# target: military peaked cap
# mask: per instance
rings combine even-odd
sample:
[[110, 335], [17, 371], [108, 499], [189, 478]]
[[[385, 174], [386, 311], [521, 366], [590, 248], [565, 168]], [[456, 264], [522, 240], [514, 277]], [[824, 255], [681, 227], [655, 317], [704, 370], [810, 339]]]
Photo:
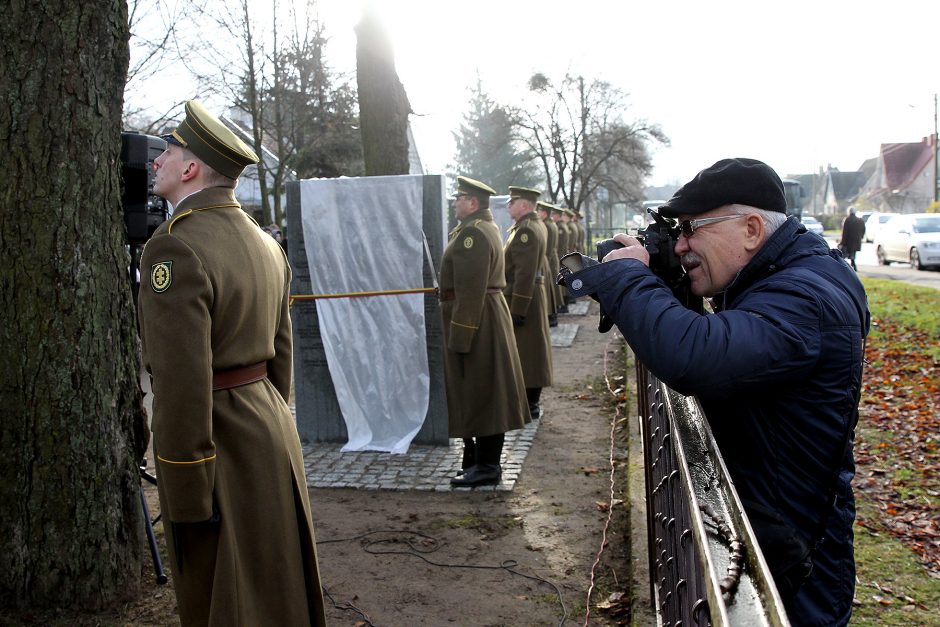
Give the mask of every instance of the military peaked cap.
[[729, 204], [739, 204], [771, 211], [786, 212], [786, 203], [782, 181], [775, 171], [766, 164], [758, 160], [746, 158], [731, 158], [721, 160], [700, 172], [689, 182], [682, 187], [664, 204], [658, 209], [662, 216], [674, 218], [683, 215], [697, 215]]
[[207, 165], [221, 174], [230, 178], [237, 179], [247, 165], [258, 163], [259, 159], [249, 146], [240, 139], [216, 117], [207, 111], [203, 105], [194, 99], [185, 103], [186, 116], [181, 124], [169, 134], [162, 137], [169, 143], [186, 148]]
[[544, 211], [549, 213], [557, 208], [549, 203], [542, 201], [537, 201], [536, 206], [537, 210]]
[[469, 194], [474, 196], [487, 198], [496, 194], [496, 191], [484, 183], [468, 177], [462, 176], [457, 176], [457, 194]]
[[510, 200], [517, 198], [522, 198], [530, 201], [534, 203], [537, 202], [538, 198], [541, 194], [541, 191], [529, 188], [516, 186], [509, 186], [508, 189], [509, 190]]

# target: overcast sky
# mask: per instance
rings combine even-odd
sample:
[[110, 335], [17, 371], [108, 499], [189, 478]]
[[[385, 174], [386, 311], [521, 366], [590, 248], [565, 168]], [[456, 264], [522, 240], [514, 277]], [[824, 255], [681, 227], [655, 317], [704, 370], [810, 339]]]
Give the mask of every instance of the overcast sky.
[[[465, 4], [440, 0], [387, 0], [375, 3], [395, 44], [397, 69], [418, 118], [412, 118], [419, 152], [428, 172], [440, 172], [454, 158], [452, 131], [459, 124], [478, 71], [485, 89], [499, 102], [512, 102], [524, 93], [526, 79], [537, 70], [559, 79], [566, 71], [610, 82], [630, 94], [631, 116], [660, 124], [672, 145], [656, 149], [650, 184], [682, 183], [721, 157], [744, 156], [765, 160], [782, 175], [808, 173], [830, 164], [843, 171], [857, 169], [865, 159], [877, 157], [881, 143], [918, 141], [934, 132], [934, 94], [940, 91], [940, 45], [936, 36], [940, 1], [908, 0], [875, 3], [826, 0], [792, 0], [774, 3], [757, 0], [620, 0], [477, 0]], [[321, 14], [331, 40], [327, 51], [332, 65], [345, 71], [355, 68], [355, 36], [352, 30], [360, 15], [362, 0], [319, 0]], [[166, 91], [186, 91], [187, 81], [154, 82]]]

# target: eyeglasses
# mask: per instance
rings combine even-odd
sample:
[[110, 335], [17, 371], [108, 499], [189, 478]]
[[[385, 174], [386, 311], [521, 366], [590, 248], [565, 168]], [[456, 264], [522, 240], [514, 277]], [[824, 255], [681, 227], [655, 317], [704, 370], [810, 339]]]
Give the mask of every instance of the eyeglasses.
[[686, 220], [679, 222], [679, 227], [681, 232], [686, 238], [690, 238], [698, 228], [705, 225], [728, 220], [742, 217], [746, 217], [745, 215], [738, 214], [734, 215], [730, 215], [706, 218], [698, 219]]

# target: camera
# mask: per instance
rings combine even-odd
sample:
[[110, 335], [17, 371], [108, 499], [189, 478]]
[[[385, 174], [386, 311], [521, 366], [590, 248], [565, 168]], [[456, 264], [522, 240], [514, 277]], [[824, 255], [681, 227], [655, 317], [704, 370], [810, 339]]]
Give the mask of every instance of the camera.
[[[700, 313], [704, 310], [702, 299], [693, 295], [688, 277], [675, 250], [680, 232], [678, 224], [675, 220], [663, 217], [653, 209], [647, 209], [648, 213], [652, 216], [653, 222], [633, 236], [643, 245], [650, 257], [649, 264], [650, 270], [667, 284], [677, 299], [687, 308]], [[596, 246], [596, 260], [574, 253], [567, 255], [561, 260], [563, 267], [558, 280], [566, 279], [571, 274], [602, 261], [613, 250], [624, 247], [624, 245], [612, 239], [606, 239], [598, 242]]]
[[[653, 222], [634, 236], [643, 245], [650, 257], [649, 268], [672, 287], [679, 284], [685, 278], [685, 272], [681, 264], [679, 256], [675, 252], [675, 247], [678, 241], [680, 230], [675, 220], [662, 217], [654, 209], [648, 209], [648, 213], [652, 216]], [[605, 256], [613, 250], [624, 247], [620, 243], [612, 239], [598, 241], [597, 246], [597, 261], [602, 261]]]
[[121, 169], [123, 187], [122, 194], [122, 202], [127, 233], [127, 244], [132, 245], [142, 245], [148, 240], [158, 226], [168, 218], [167, 201], [153, 194], [153, 183], [154, 175], [153, 162], [166, 148], [166, 142], [158, 137], [135, 132], [122, 132]]

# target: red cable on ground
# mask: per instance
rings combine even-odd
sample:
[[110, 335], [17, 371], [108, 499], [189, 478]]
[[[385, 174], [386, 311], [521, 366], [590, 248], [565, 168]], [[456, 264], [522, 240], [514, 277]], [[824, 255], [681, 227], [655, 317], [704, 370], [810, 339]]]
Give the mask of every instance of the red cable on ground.
[[[609, 454], [610, 474], [610, 498], [608, 502], [607, 515], [603, 530], [601, 544], [591, 569], [590, 584], [587, 594], [584, 627], [588, 627], [590, 614], [591, 598], [595, 582], [596, 569], [607, 544], [607, 534], [612, 518], [614, 504], [615, 482], [614, 450], [615, 442], [615, 429], [620, 417], [620, 406], [618, 402], [615, 407], [615, 415], [611, 421]], [[608, 390], [612, 395], [616, 396], [608, 375], [608, 355], [612, 342], [620, 336], [613, 333], [605, 348], [604, 357], [604, 379]]]

